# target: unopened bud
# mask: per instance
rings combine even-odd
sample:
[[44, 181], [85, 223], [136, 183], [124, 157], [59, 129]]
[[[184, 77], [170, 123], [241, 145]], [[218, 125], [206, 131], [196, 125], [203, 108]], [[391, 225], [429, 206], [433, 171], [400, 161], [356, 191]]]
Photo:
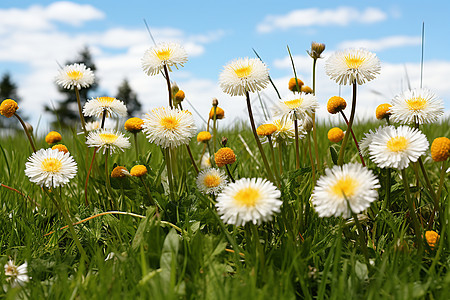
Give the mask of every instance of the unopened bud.
[[30, 123], [26, 122], [25, 123], [25, 127], [28, 132], [32, 133], [33, 131], [33, 127]]
[[311, 58], [316, 59], [321, 58], [321, 54], [325, 49], [325, 44], [321, 43], [313, 42], [311, 44], [311, 51], [307, 51]]
[[228, 139], [226, 137], [222, 137], [221, 144], [224, 146], [222, 147], [226, 147], [226, 146]]
[[213, 98], [212, 103], [213, 106], [218, 106], [218, 102], [219, 103], [217, 98]]
[[176, 82], [172, 82], [171, 87], [172, 91], [172, 95], [176, 95], [176, 94], [179, 90], [179, 88]]

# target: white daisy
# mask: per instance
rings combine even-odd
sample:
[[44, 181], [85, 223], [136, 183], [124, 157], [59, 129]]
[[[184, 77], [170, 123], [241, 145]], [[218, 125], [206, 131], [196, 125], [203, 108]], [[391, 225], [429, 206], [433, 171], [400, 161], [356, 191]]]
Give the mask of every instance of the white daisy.
[[269, 82], [269, 75], [267, 67], [260, 59], [254, 58], [251, 59], [247, 58], [239, 58], [226, 65], [219, 77], [219, 84], [223, 91], [233, 96], [240, 95], [245, 95], [246, 91], [253, 92], [260, 91], [266, 87]]
[[211, 169], [204, 170], [199, 173], [196, 181], [198, 189], [205, 194], [216, 194], [222, 190], [226, 186], [227, 182], [226, 175], [224, 171], [219, 169], [213, 168], [209, 168]]
[[375, 129], [374, 132], [371, 128], [368, 133], [364, 133], [364, 138], [360, 141], [359, 146], [361, 155], [366, 156], [369, 154], [369, 147], [372, 142], [373, 137], [375, 133], [385, 127], [385, 126], [381, 125], [383, 126], [379, 126], [378, 129]]
[[90, 86], [90, 85], [94, 83], [95, 78], [94, 74], [91, 69], [82, 64], [74, 63], [76, 64], [67, 65], [62, 69], [59, 72], [54, 81], [60, 86], [66, 89], [72, 89], [73, 87], [77, 87], [77, 89], [86, 88]]
[[212, 167], [210, 154], [207, 151], [202, 157], [201, 159], [200, 168], [203, 169], [211, 168]]
[[111, 154], [118, 150], [124, 151], [125, 148], [130, 148], [131, 145], [129, 141], [128, 142], [129, 138], [125, 136], [121, 133], [112, 129], [101, 129], [89, 132], [86, 143], [90, 147], [94, 147], [99, 148], [99, 150], [103, 148], [103, 154], [105, 153], [106, 149], [110, 149]]
[[[272, 134], [272, 138], [274, 143], [274, 146], [278, 146], [280, 144], [288, 144], [295, 139], [295, 129], [293, 120], [289, 118], [285, 117], [275, 118], [267, 122], [276, 126], [277, 130]], [[299, 126], [299, 139], [303, 138], [306, 134], [302, 126]]]
[[393, 125], [378, 129], [372, 136], [372, 140], [369, 146], [370, 157], [374, 163], [378, 165], [381, 168], [390, 167], [388, 168], [404, 169], [410, 164], [408, 163], [417, 161], [420, 156], [423, 155], [428, 148], [429, 144], [424, 134], [420, 131], [407, 126], [401, 126], [396, 129]]
[[91, 131], [95, 130], [100, 128], [101, 123], [97, 121], [93, 121], [91, 122], [87, 122], [85, 125], [85, 127], [88, 132]]
[[77, 165], [70, 153], [65, 153], [56, 149], [47, 148], [49, 149], [42, 149], [32, 154], [32, 156], [28, 158], [28, 161], [25, 165], [25, 174], [29, 177], [30, 181], [35, 183], [41, 186], [45, 186], [49, 188], [54, 187], [62, 186], [68, 183], [70, 179], [74, 178], [77, 172]]
[[243, 178], [238, 180], [234, 183], [230, 183], [218, 196], [216, 206], [219, 214], [224, 223], [233, 224], [237, 226], [244, 225], [248, 222], [255, 224], [259, 224], [265, 221], [270, 221], [274, 212], [280, 212], [280, 207], [282, 203], [279, 199], [282, 193], [268, 180], [260, 178]]
[[351, 85], [355, 81], [360, 85], [372, 80], [380, 73], [381, 66], [379, 60], [375, 54], [364, 49], [347, 49], [342, 51], [338, 51], [328, 58], [325, 65], [326, 74], [333, 80], [334, 80], [340, 85]]
[[303, 120], [309, 115], [307, 114], [312, 114], [315, 110], [319, 108], [319, 104], [316, 97], [312, 94], [308, 94], [301, 92], [303, 93], [290, 95], [290, 96], [283, 100], [279, 100], [278, 104], [274, 108], [274, 116], [278, 117], [287, 116], [293, 119]]
[[417, 122], [418, 124], [431, 123], [437, 120], [440, 116], [444, 114], [444, 108], [442, 100], [438, 98], [433, 92], [424, 88], [422, 89], [415, 89], [406, 91], [394, 97], [392, 101], [392, 107], [390, 108], [391, 118], [392, 121], [406, 124]]
[[165, 64], [170, 72], [171, 68], [173, 66], [178, 69], [179, 66], [183, 66], [188, 60], [187, 54], [184, 48], [180, 45], [176, 43], [171, 42], [169, 43], [161, 43], [147, 50], [141, 60], [143, 69], [146, 74], [150, 76], [158, 74], [163, 68]]
[[17, 286], [18, 285], [23, 286], [23, 284], [29, 281], [29, 279], [27, 267], [27, 262], [19, 266], [16, 266], [12, 260], [10, 260], [6, 263], [4, 267], [5, 271], [5, 275], [13, 288]]
[[159, 107], [152, 110], [143, 117], [144, 124], [142, 125], [143, 131], [147, 136], [149, 142], [154, 143], [164, 148], [168, 147], [173, 148], [184, 144], [188, 144], [193, 136], [196, 134], [196, 127], [193, 116], [189, 111], [172, 108]]
[[113, 97], [98, 97], [88, 100], [85, 104], [83, 110], [84, 116], [89, 117], [94, 116], [101, 119], [105, 110], [107, 114], [106, 116], [109, 117], [111, 116], [124, 117], [127, 115], [127, 108], [123, 102]]
[[380, 187], [379, 181], [373, 173], [368, 169], [359, 164], [352, 163], [341, 166], [335, 166], [331, 169], [325, 169], [325, 175], [321, 176], [317, 182], [312, 195], [311, 201], [320, 217], [341, 216], [347, 218], [351, 216], [351, 212], [357, 214], [369, 207], [372, 202], [378, 199], [378, 193], [376, 189]]

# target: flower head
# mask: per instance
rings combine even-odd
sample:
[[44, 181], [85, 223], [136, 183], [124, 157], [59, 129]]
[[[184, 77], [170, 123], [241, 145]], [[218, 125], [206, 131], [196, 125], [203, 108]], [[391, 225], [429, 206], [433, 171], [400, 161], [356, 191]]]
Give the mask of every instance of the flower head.
[[326, 169], [325, 174], [319, 178], [312, 194], [312, 202], [320, 217], [328, 217], [333, 216], [337, 217], [342, 216], [346, 218], [350, 217], [352, 212], [356, 214], [368, 208], [373, 201], [377, 200], [378, 196], [376, 189], [380, 187], [379, 181], [373, 173], [368, 169], [359, 164], [346, 164], [342, 166], [335, 166], [331, 169]]
[[95, 130], [100, 128], [101, 125], [100, 122], [96, 121], [91, 121], [93, 122], [87, 122], [85, 125], [86, 129], [88, 132], [91, 131]]
[[[223, 119], [224, 117], [224, 110], [221, 108], [220, 107], [216, 107], [216, 119]], [[211, 108], [209, 115], [209, 119], [213, 119], [214, 117], [214, 108], [215, 107]]]
[[410, 164], [408, 163], [417, 161], [420, 156], [423, 155], [428, 148], [429, 144], [426, 138], [426, 136], [417, 129], [414, 129], [407, 126], [401, 126], [397, 128], [393, 126], [387, 126], [376, 131], [372, 136], [372, 140], [369, 146], [369, 151], [372, 161], [381, 168], [390, 167], [388, 168], [404, 169]]
[[304, 85], [302, 85], [301, 88], [301, 92], [302, 92], [306, 94], [313, 94], [314, 92], [311, 87]]
[[85, 104], [83, 110], [84, 116], [89, 117], [95, 116], [96, 117], [101, 118], [106, 111], [107, 117], [113, 116], [122, 117], [127, 116], [127, 108], [123, 102], [113, 97], [99, 97], [88, 100]]
[[424, 88], [422, 89], [415, 89], [406, 91], [394, 97], [392, 101], [392, 106], [390, 109], [391, 117], [392, 121], [407, 124], [416, 122], [420, 124], [432, 123], [438, 119], [444, 112], [443, 102], [430, 90]]
[[369, 154], [369, 147], [372, 142], [373, 137], [377, 131], [378, 131], [385, 127], [383, 126], [379, 126], [379, 128], [374, 131], [371, 129], [370, 128], [369, 132], [364, 134], [364, 138], [361, 140], [359, 144], [360, 150], [361, 155], [366, 156]]
[[13, 100], [11, 99], [7, 99], [3, 101], [0, 106], [0, 114], [8, 118], [12, 117], [19, 108], [17, 103]]
[[161, 43], [147, 50], [141, 60], [143, 70], [149, 76], [158, 74], [166, 65], [169, 71], [172, 71], [172, 66], [178, 69], [179, 65], [181, 67], [186, 63], [188, 59], [187, 54], [184, 48], [180, 45], [176, 43], [171, 42], [169, 43]]
[[328, 139], [332, 142], [336, 143], [341, 142], [344, 136], [344, 133], [341, 128], [335, 127], [329, 130], [327, 135]]
[[61, 141], [62, 139], [62, 138], [61, 134], [55, 131], [50, 131], [45, 138], [45, 140], [49, 145], [57, 143]]
[[174, 94], [174, 100], [177, 102], [181, 102], [185, 99], [185, 95], [184, 91], [180, 90], [178, 91], [176, 91], [178, 92]]
[[325, 44], [321, 43], [313, 42], [311, 44], [311, 51], [307, 51], [310, 57], [314, 59], [318, 59], [321, 58], [321, 54], [325, 49]]
[[436, 162], [446, 161], [450, 155], [450, 139], [446, 137], [439, 137], [434, 140], [432, 144], [430, 149], [431, 151], [431, 155], [432, 159]]
[[248, 222], [255, 224], [259, 224], [272, 219], [274, 213], [280, 212], [282, 201], [280, 201], [281, 193], [270, 181], [260, 178], [242, 178], [233, 183], [229, 184], [218, 196], [216, 206], [219, 214], [224, 222], [228, 224], [233, 224], [237, 226], [244, 225]]
[[140, 177], [145, 175], [146, 173], [147, 175], [147, 170], [146, 166], [142, 165], [134, 165], [130, 171], [131, 176]]
[[[295, 138], [295, 129], [293, 120], [289, 118], [283, 117], [273, 118], [269, 123], [276, 126], [276, 131], [271, 135], [275, 145], [283, 144], [287, 144]], [[304, 130], [300, 126], [299, 131], [299, 138], [303, 138], [305, 134]]]
[[142, 126], [144, 123], [144, 121], [142, 119], [135, 117], [131, 118], [130, 118], [125, 122], [124, 126], [125, 130], [126, 130], [132, 133], [136, 133], [142, 130]]
[[207, 151], [201, 158], [200, 168], [203, 169], [211, 168], [212, 167], [210, 154]]
[[294, 120], [304, 120], [307, 116], [309, 114], [313, 113], [319, 106], [318, 102], [316, 97], [312, 94], [298, 93], [300, 94], [295, 94], [285, 99], [279, 101], [278, 105], [274, 107], [274, 114], [276, 117], [281, 116], [288, 116]]
[[360, 85], [372, 80], [380, 73], [380, 62], [375, 54], [364, 49], [349, 49], [335, 52], [326, 62], [325, 67], [326, 73], [331, 79], [336, 81], [340, 85], [350, 85], [354, 82]]
[[196, 130], [196, 126], [192, 115], [189, 111], [172, 108], [159, 107], [161, 108], [155, 108], [145, 115], [143, 126], [142, 124], [143, 132], [147, 135], [148, 141], [164, 148], [172, 148], [189, 143], [191, 139], [195, 134]]
[[376, 118], [380, 120], [384, 119], [390, 116], [391, 115], [390, 108], [393, 106], [385, 102], [385, 104], [380, 104], [376, 109]]
[[56, 83], [63, 88], [68, 89], [72, 89], [74, 86], [78, 89], [84, 88], [88, 88], [92, 84], [94, 83], [95, 77], [93, 71], [89, 68], [88, 68], [83, 64], [74, 63], [76, 64], [67, 65], [62, 69], [59, 72], [55, 79]]
[[55, 149], [64, 153], [68, 153], [69, 152], [67, 147], [65, 145], [61, 144], [56, 144], [58, 145], [54, 145], [51, 149], [55, 150]]
[[226, 186], [227, 182], [226, 175], [224, 171], [219, 169], [212, 168], [204, 170], [199, 173], [196, 181], [198, 189], [205, 194], [217, 194]]
[[74, 178], [77, 172], [77, 165], [73, 158], [69, 153], [65, 153], [55, 149], [41, 149], [28, 158], [28, 161], [25, 165], [25, 174], [29, 177], [30, 181], [42, 186], [46, 186], [48, 188], [62, 186], [68, 183], [73, 178]]
[[221, 148], [216, 152], [214, 156], [216, 165], [219, 167], [221, 167], [225, 165], [232, 164], [236, 161], [236, 157], [234, 152], [231, 148], [227, 147], [222, 147], [224, 148]]
[[118, 150], [124, 151], [125, 148], [130, 148], [131, 144], [128, 142], [129, 138], [125, 136], [121, 133], [112, 129], [101, 129], [89, 132], [86, 143], [90, 147], [94, 147], [99, 148], [100, 151], [103, 147], [103, 152], [104, 154], [108, 148], [111, 154]]
[[245, 95], [246, 92], [254, 92], [259, 91], [265, 88], [269, 82], [269, 75], [267, 67], [260, 59], [254, 58], [251, 59], [247, 58], [239, 58], [226, 65], [219, 78], [219, 84], [223, 91], [233, 96], [240, 95]]
[[126, 168], [122, 166], [117, 166], [112, 170], [111, 175], [112, 178], [124, 178], [128, 175], [130, 174]]
[[[289, 90], [293, 92], [298, 92], [298, 89], [299, 88], [300, 89], [304, 84], [305, 83], [301, 80], [297, 78], [294, 77], [289, 80], [288, 85]], [[297, 84], [298, 86], [299, 87], [297, 89]]]
[[346, 108], [347, 105], [345, 99], [341, 97], [337, 96], [334, 96], [330, 98], [327, 103], [327, 109], [330, 114], [334, 114], [338, 113], [342, 111]]
[[208, 131], [202, 131], [198, 133], [197, 137], [197, 141], [200, 142], [206, 142], [210, 140], [211, 140], [212, 136], [210, 132]]
[[425, 237], [427, 242], [431, 249], [434, 249], [437, 243], [439, 242], [440, 236], [437, 232], [430, 230], [425, 232]]
[[21, 286], [25, 283], [29, 281], [29, 279], [27, 267], [27, 262], [19, 266], [16, 266], [14, 262], [10, 259], [4, 267], [5, 271], [5, 275], [13, 288], [17, 286], [17, 285]]
[[257, 129], [257, 134], [260, 136], [269, 136], [273, 134], [273, 133], [277, 131], [277, 126], [276, 126], [273, 124], [267, 123], [269, 124], [264, 124], [260, 125]]

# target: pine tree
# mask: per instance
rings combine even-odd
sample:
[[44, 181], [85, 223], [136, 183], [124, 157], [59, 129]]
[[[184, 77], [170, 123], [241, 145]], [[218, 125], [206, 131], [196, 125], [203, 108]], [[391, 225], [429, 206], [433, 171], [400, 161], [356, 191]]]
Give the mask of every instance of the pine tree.
[[119, 85], [118, 91], [116, 97], [119, 100], [123, 101], [127, 107], [128, 114], [129, 116], [133, 116], [140, 111], [142, 106], [137, 97], [137, 95], [131, 88], [127, 79], [125, 78], [120, 86]]
[[[7, 99], [11, 99], [17, 102], [18, 103], [20, 102], [20, 98], [18, 97], [17, 90], [17, 85], [13, 82], [9, 73], [5, 73], [2, 77], [0, 83], [0, 104], [3, 100]], [[2, 117], [1, 119], [0, 117], [0, 127], [2, 128], [6, 128], [17, 127], [18, 121], [11, 118], [6, 118]]]

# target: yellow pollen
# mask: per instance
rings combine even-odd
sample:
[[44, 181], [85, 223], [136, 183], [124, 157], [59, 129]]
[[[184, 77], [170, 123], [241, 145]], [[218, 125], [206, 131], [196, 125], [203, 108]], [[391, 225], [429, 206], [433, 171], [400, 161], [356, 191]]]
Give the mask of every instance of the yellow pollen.
[[67, 76], [71, 79], [74, 80], [78, 80], [82, 78], [83, 77], [83, 73], [80, 71], [76, 70], [72, 70], [72, 71], [67, 72]]
[[416, 97], [406, 100], [406, 102], [408, 106], [409, 109], [412, 110], [417, 111], [422, 109], [426, 106], [427, 102], [426, 100], [421, 97]]
[[348, 177], [344, 177], [344, 178], [339, 179], [337, 183], [331, 188], [332, 192], [333, 193], [337, 196], [342, 197], [344, 194], [347, 198], [354, 195], [358, 182], [352, 178]]
[[175, 128], [179, 125], [179, 122], [176, 117], [169, 116], [161, 119], [160, 122], [161, 126], [162, 126], [166, 129], [171, 130]]
[[251, 187], [240, 189], [233, 197], [236, 202], [239, 206], [253, 207], [256, 205], [260, 198], [260, 193], [258, 190]]
[[284, 104], [290, 108], [290, 109], [294, 109], [299, 107], [302, 104], [303, 100], [303, 99], [299, 98], [301, 99], [296, 99], [284, 101]]
[[244, 78], [248, 77], [251, 73], [253, 69], [251, 65], [247, 65], [249, 66], [245, 66], [235, 69], [234, 71], [238, 78]]
[[53, 173], [57, 172], [62, 168], [62, 164], [61, 161], [55, 158], [47, 158], [43, 160], [41, 168], [45, 171], [48, 172], [53, 172]]
[[397, 136], [390, 139], [387, 143], [387, 148], [393, 152], [398, 152], [402, 151], [406, 149], [409, 143], [407, 139], [405, 137], [401, 136]]
[[209, 188], [216, 187], [220, 184], [220, 177], [216, 175], [206, 175], [204, 179], [204, 185]]
[[155, 53], [159, 60], [164, 61], [166, 61], [170, 59], [172, 54], [172, 50], [168, 48], [166, 49], [162, 49], [155, 52], [157, 53]]
[[99, 134], [99, 135], [101, 139], [104, 143], [111, 144], [115, 142], [117, 140], [118, 136], [114, 134], [110, 133], [101, 133], [103, 134]]
[[365, 58], [358, 57], [353, 55], [350, 55], [345, 57], [345, 62], [348, 68], [351, 69], [356, 69], [360, 67], [361, 65], [365, 60]]

